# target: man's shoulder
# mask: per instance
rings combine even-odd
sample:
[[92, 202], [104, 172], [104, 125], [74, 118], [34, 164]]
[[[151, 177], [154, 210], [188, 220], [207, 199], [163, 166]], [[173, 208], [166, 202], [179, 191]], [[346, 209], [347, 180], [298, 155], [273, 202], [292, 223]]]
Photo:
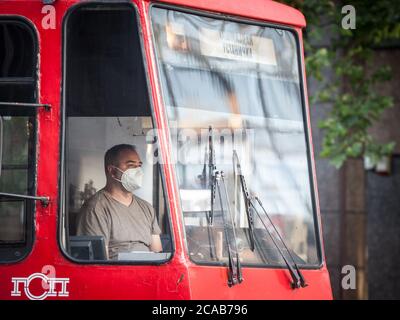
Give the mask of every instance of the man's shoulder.
[[102, 189], [98, 191], [88, 199], [85, 201], [81, 209], [82, 212], [87, 212], [98, 209], [103, 208], [105, 203], [106, 199], [105, 191]]
[[77, 218], [77, 235], [102, 235], [106, 238], [108, 243], [109, 238], [109, 234], [108, 234], [110, 218], [103, 200], [105, 196], [103, 191], [101, 189], [85, 201], [80, 210], [79, 214]]
[[149, 211], [153, 212], [154, 210], [153, 206], [147, 201], [135, 195], [133, 195], [134, 199], [135, 199], [139, 206], [147, 208]]

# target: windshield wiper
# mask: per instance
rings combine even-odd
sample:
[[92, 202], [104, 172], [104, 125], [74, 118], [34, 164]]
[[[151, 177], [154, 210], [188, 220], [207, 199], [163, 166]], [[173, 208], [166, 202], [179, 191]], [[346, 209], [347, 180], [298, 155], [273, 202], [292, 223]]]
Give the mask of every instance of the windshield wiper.
[[292, 278], [292, 282], [291, 284], [292, 288], [298, 288], [308, 286], [299, 268], [282, 237], [276, 228], [275, 225], [262, 204], [260, 199], [256, 196], [254, 198], [262, 209], [268, 219], [279, 239], [282, 243], [289, 255], [293, 263], [294, 267], [290, 264], [283, 252], [279, 246], [276, 242], [274, 237], [265, 224], [253, 202], [252, 198], [249, 193], [247, 187], [244, 175], [242, 173], [239, 158], [235, 150], [233, 150], [233, 159], [234, 167], [236, 165], [240, 179], [241, 187], [245, 203], [245, 206], [248, 220], [250, 237], [250, 246], [253, 252], [254, 250], [255, 237], [254, 234], [254, 226], [253, 211], [255, 211], [260, 220], [275, 246], [282, 257], [287, 267]]
[[283, 252], [275, 240], [268, 228], [265, 224], [258, 211], [252, 202], [251, 203], [257, 214], [265, 229], [268, 233], [275, 246], [278, 250], [288, 268], [289, 272], [291, 275], [293, 281], [291, 284], [292, 288], [294, 289], [302, 287], [307, 287], [308, 285], [305, 280], [305, 279], [300, 270], [291, 253], [272, 220], [262, 204], [260, 199], [256, 195], [255, 199], [258, 203], [261, 208], [268, 219], [279, 239], [288, 253], [291, 260], [295, 268], [295, 270], [286, 258]]
[[[227, 190], [224, 179], [224, 175], [223, 171], [214, 171], [214, 176], [216, 187], [219, 196], [222, 215], [224, 232], [227, 244], [228, 254], [228, 266], [229, 270], [228, 275], [228, 285], [231, 286], [241, 283], [243, 280], [240, 261], [239, 254], [237, 248], [237, 239], [235, 229], [235, 224], [233, 220], [232, 213], [229, 202], [229, 198]], [[227, 210], [226, 210], [224, 204], [223, 206], [221, 187], [222, 186], [225, 202], [226, 200]], [[229, 221], [226, 220], [225, 215], [226, 211], [229, 215]]]
[[[206, 152], [204, 165], [202, 173], [199, 177], [204, 188], [207, 184], [206, 181], [208, 180], [208, 186], [210, 188], [211, 206], [207, 216], [208, 227], [213, 226], [216, 192], [218, 191], [220, 202], [220, 208], [222, 215], [224, 234], [226, 240], [228, 255], [228, 285], [231, 286], [241, 283], [243, 280], [239, 255], [237, 248], [237, 239], [235, 231], [235, 226], [229, 201], [229, 198], [224, 179], [224, 175], [223, 171], [218, 171], [216, 165], [212, 126], [209, 126], [208, 137], [208, 146], [206, 146]], [[207, 178], [207, 165], [208, 167], [208, 179]], [[227, 204], [224, 205], [223, 198]], [[228, 214], [228, 219], [224, 216]], [[207, 157], [207, 148], [208, 150], [208, 160]]]
[[[213, 136], [213, 131], [212, 126], [209, 126], [208, 137], [208, 143], [205, 149], [205, 155], [203, 169], [201, 174], [197, 176], [200, 180], [202, 188], [210, 188], [210, 196], [211, 200], [210, 211], [207, 212], [207, 221], [210, 226], [213, 224], [214, 212], [215, 199], [216, 183], [214, 172], [216, 171], [215, 156]], [[208, 168], [208, 178], [207, 175], [207, 166]]]
[[216, 173], [215, 175], [216, 169], [215, 154], [213, 136], [213, 131], [212, 126], [209, 126], [208, 143], [209, 152], [208, 153], [209, 180], [208, 178], [210, 187], [211, 197], [211, 206], [208, 218], [210, 226], [211, 225], [213, 224], [214, 210], [215, 201], [216, 183], [217, 185], [216, 177]]

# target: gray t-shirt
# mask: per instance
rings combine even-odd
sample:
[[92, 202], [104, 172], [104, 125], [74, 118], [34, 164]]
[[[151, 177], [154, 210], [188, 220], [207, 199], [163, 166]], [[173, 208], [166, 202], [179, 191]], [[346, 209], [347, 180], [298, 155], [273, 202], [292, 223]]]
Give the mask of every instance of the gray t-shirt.
[[150, 251], [149, 247], [152, 240], [152, 235], [159, 235], [161, 231], [158, 225], [153, 207], [146, 201], [134, 195], [132, 203], [128, 206], [126, 206], [115, 199], [106, 191], [102, 189], [85, 202], [80, 211], [77, 228], [77, 235], [99, 235], [104, 236], [105, 243], [108, 247], [109, 259], [116, 259], [119, 252], [142, 251]]

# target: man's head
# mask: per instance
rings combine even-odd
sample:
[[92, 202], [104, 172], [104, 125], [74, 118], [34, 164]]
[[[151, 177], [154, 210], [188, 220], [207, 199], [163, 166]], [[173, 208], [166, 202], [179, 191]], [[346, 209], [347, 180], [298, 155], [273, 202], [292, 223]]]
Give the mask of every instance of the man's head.
[[142, 167], [142, 162], [134, 145], [126, 144], [120, 144], [114, 146], [108, 150], [105, 154], [104, 160], [105, 172], [107, 179], [107, 184], [113, 184], [116, 180], [114, 179], [120, 180], [123, 172], [129, 169], [133, 168]]

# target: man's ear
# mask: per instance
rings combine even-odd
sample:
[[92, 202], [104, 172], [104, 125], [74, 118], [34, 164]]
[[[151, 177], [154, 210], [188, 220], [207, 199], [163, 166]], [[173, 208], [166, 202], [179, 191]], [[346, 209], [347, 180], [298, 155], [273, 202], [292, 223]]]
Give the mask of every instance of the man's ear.
[[107, 165], [106, 170], [107, 174], [112, 177], [113, 176], [113, 172], [114, 168], [112, 165]]

